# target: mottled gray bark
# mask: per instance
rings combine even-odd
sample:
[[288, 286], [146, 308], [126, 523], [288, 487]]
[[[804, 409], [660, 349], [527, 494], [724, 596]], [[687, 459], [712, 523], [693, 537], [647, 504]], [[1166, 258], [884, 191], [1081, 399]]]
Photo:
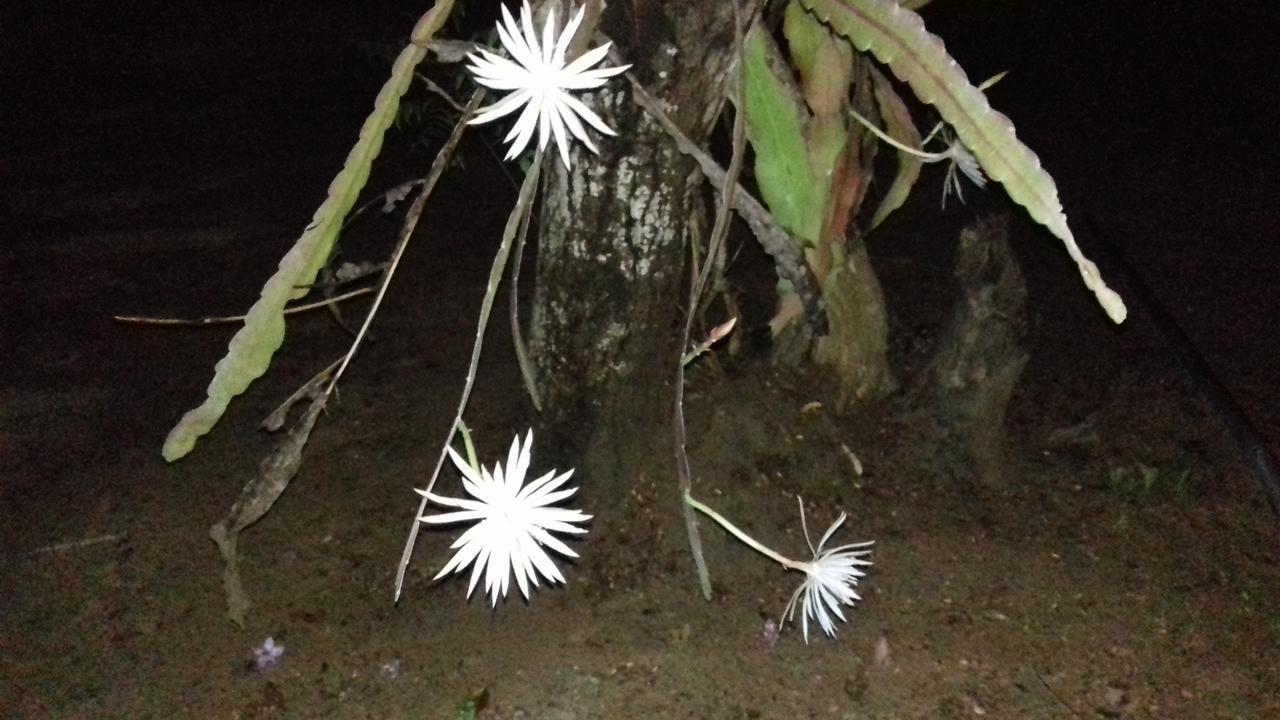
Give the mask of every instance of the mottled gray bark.
[[[626, 82], [613, 82], [590, 102], [619, 136], [600, 138], [599, 156], [575, 147], [571, 171], [556, 162], [544, 186], [530, 345], [548, 420], [588, 428], [581, 451], [593, 484], [627, 483], [641, 472], [672, 472], [673, 454], [669, 425], [673, 396], [670, 384], [678, 361], [677, 330], [682, 319], [687, 230], [700, 180], [694, 162], [679, 152], [670, 137], [635, 105]], [[690, 3], [685, 0], [638, 0], [610, 4], [600, 24], [638, 77], [663, 104], [677, 125], [692, 138], [705, 139], [721, 106], [724, 86], [732, 61], [734, 11], [731, 2]]]
[[1024, 347], [1027, 328], [1025, 280], [1008, 243], [1007, 217], [978, 221], [962, 232], [956, 255], [956, 274], [960, 295], [952, 320], [940, 338], [938, 350], [912, 393], [936, 433], [934, 459], [948, 475], [973, 478], [985, 487], [998, 488], [1007, 485], [1012, 473], [1007, 454], [1004, 422], [1007, 406], [1030, 355]]

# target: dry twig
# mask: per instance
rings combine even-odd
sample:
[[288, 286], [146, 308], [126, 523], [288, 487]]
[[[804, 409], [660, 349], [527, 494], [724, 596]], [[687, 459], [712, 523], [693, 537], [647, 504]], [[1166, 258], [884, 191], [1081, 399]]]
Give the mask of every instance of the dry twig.
[[[117, 322], [129, 324], [138, 324], [172, 326], [202, 326], [218, 324], [227, 324], [245, 321], [245, 315], [197, 318], [159, 318], [143, 316], [128, 316], [116, 315], [111, 318]], [[374, 292], [373, 288], [362, 288], [323, 300], [296, 306], [284, 310], [285, 315], [295, 314], [331, 306], [349, 299], [369, 294]]]

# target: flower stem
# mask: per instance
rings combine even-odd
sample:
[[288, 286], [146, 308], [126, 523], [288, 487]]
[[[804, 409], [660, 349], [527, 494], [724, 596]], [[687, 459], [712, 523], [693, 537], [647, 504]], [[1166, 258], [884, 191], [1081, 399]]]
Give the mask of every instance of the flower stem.
[[[482, 301], [468, 370], [456, 412], [445, 440], [445, 448], [452, 441], [465, 411], [474, 385], [486, 328], [498, 286], [505, 270], [512, 243], [523, 213], [531, 212], [532, 197], [537, 186], [543, 154], [540, 148], [535, 154], [534, 162], [521, 187], [516, 206], [505, 227], [502, 240], [491, 267], [484, 297]], [[421, 523], [416, 519], [423, 515], [428, 501], [424, 494], [419, 506], [397, 568], [395, 588], [395, 601], [399, 598]], [[431, 492], [438, 478], [447, 453], [442, 447], [424, 493]], [[475, 95], [472, 103], [477, 105], [482, 95]]]
[[936, 162], [949, 158], [948, 152], [929, 152], [908, 146], [893, 138], [851, 108], [845, 110], [858, 122], [882, 141], [899, 150], [914, 156], [926, 162]]
[[709, 516], [731, 534], [755, 550], [778, 562], [788, 569], [804, 571], [804, 564], [785, 557], [757, 541], [717, 512], [694, 498], [687, 491], [684, 497], [686, 504]]

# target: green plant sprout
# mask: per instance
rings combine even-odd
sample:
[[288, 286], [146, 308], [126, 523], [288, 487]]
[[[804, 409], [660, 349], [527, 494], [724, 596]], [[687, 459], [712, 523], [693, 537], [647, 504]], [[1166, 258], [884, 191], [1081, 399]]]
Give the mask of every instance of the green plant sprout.
[[479, 464], [469, 428], [464, 422], [458, 422], [458, 433], [461, 437], [466, 455], [467, 465], [473, 472], [479, 473], [481, 469]]
[[485, 687], [470, 697], [458, 704], [455, 709], [455, 720], [476, 720], [481, 712], [485, 710], [489, 701], [489, 689]]
[[1170, 498], [1178, 502], [1186, 502], [1196, 495], [1198, 482], [1190, 466], [1184, 459], [1155, 465], [1138, 462], [1125, 466], [1112, 467], [1107, 473], [1106, 482], [1108, 489], [1130, 501]]

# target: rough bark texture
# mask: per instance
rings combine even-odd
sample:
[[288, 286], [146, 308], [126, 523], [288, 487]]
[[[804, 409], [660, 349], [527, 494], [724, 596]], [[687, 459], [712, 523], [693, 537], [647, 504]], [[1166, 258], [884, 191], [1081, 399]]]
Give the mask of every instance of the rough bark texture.
[[[557, 162], [549, 171], [543, 194], [535, 296], [529, 338], [548, 418], [553, 423], [588, 429], [581, 466], [596, 489], [620, 489], [641, 472], [669, 474], [674, 468], [669, 425], [674, 394], [670, 385], [679, 355], [676, 331], [682, 317], [686, 234], [698, 179], [693, 161], [678, 153], [674, 142], [632, 102], [625, 82], [613, 82], [590, 102], [619, 136], [601, 139], [598, 157], [575, 147], [571, 171]], [[664, 105], [674, 121], [693, 139], [705, 138], [718, 114], [732, 57], [734, 12], [732, 4], [636, 0], [610, 4], [600, 23], [639, 78]]]
[[[871, 181], [878, 142], [869, 133], [860, 130], [851, 134], [842, 161], [836, 165], [831, 202], [823, 235], [829, 242], [824, 253], [814, 253], [811, 265], [823, 284], [823, 296], [828, 308], [830, 334], [817, 339], [814, 349], [815, 360], [833, 371], [840, 383], [839, 410], [843, 410], [849, 403], [860, 404], [888, 396], [898, 387], [888, 360], [888, 316], [883, 291], [871, 262], [860, 230], [850, 227], [853, 215], [865, 199]], [[852, 104], [860, 113], [869, 114], [875, 108], [868, 60], [859, 56], [854, 60]]]
[[847, 257], [829, 273], [823, 287], [829, 319], [829, 334], [816, 340], [814, 351], [815, 361], [832, 370], [840, 384], [841, 390], [837, 408], [842, 411], [850, 402], [855, 405], [882, 398], [894, 390], [896, 385], [888, 360], [888, 317], [882, 289], [863, 244], [860, 240], [853, 244]]
[[956, 275], [961, 295], [951, 322], [939, 340], [939, 348], [914, 392], [938, 433], [936, 458], [941, 468], [954, 476], [974, 476], [980, 484], [995, 488], [1007, 484], [1010, 473], [1005, 443], [1004, 420], [1009, 399], [1030, 356], [1022, 346], [1027, 330], [1025, 280], [1007, 242], [1007, 218], [983, 220], [963, 230], [956, 256]]

